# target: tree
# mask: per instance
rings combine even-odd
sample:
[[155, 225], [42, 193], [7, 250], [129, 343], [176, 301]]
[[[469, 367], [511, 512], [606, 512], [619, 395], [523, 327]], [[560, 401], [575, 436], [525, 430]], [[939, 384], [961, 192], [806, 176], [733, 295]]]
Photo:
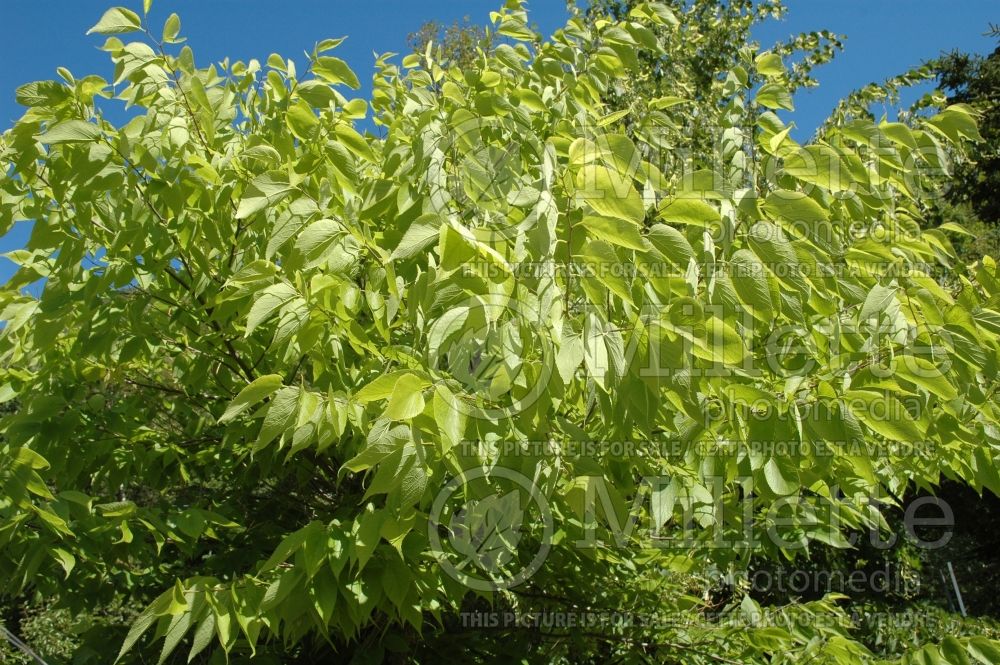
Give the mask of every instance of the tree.
[[[716, 168], [716, 156], [723, 148], [718, 142], [736, 118], [703, 111], [729, 105], [736, 91], [726, 83], [726, 75], [736, 65], [742, 66], [749, 76], [748, 85], [761, 85], [769, 82], [747, 63], [759, 50], [752, 38], [752, 27], [765, 21], [782, 17], [786, 10], [781, 0], [721, 2], [717, 0], [671, 0], [663, 3], [672, 18], [668, 25], [648, 27], [663, 46], [657, 50], [639, 50], [636, 56], [641, 64], [634, 76], [617, 80], [604, 95], [610, 106], [631, 109], [634, 114], [652, 113], [658, 120], [639, 141], [658, 147], [658, 153], [669, 157], [672, 162], [656, 165], [667, 173], [676, 174]], [[785, 84], [788, 97], [782, 100], [782, 108], [791, 108], [791, 93], [801, 88], [818, 85], [811, 73], [814, 68], [830, 60], [842, 46], [841, 37], [824, 30], [796, 36], [771, 47], [769, 51], [789, 62]], [[587, 4], [581, 16], [590, 29], [597, 29], [603, 21], [624, 19], [641, 3], [636, 0], [601, 0]], [[680, 108], [687, 112], [684, 122], [678, 122], [669, 114], [660, 115], [658, 106], [672, 103], [689, 104]], [[752, 133], [756, 123], [752, 108], [747, 108], [740, 129]], [[628, 47], [612, 41], [607, 45], [623, 57], [632, 57], [622, 52]], [[664, 100], [659, 102], [647, 107], [649, 101]]]
[[418, 31], [408, 36], [408, 42], [415, 54], [424, 55], [429, 46], [441, 48], [441, 57], [444, 64], [454, 66], [464, 70], [473, 68], [479, 53], [490, 50], [493, 45], [495, 35], [482, 26], [472, 23], [466, 15], [461, 22], [455, 21], [448, 27], [436, 21], [429, 21], [422, 24]]
[[948, 102], [970, 104], [979, 114], [979, 123], [984, 140], [973, 148], [969, 159], [956, 164], [952, 177], [947, 181], [943, 196], [933, 206], [929, 217], [936, 222], [944, 220], [960, 222], [970, 231], [970, 236], [955, 244], [959, 255], [967, 263], [974, 263], [984, 255], [995, 255], [1000, 247], [1000, 232], [996, 226], [1000, 221], [1000, 204], [996, 197], [998, 154], [996, 147], [1000, 125], [997, 110], [1000, 50], [996, 50], [986, 57], [955, 52], [943, 56], [929, 63], [928, 68], [936, 77], [942, 89], [948, 92]]
[[[738, 577], [753, 556], [803, 558], [815, 542], [848, 548], [847, 532], [879, 529], [882, 508], [909, 486], [933, 487], [943, 475], [997, 493], [998, 274], [987, 258], [961, 284], [946, 285], [954, 227], [920, 230], [921, 206], [946, 150], [960, 154], [978, 135], [973, 115], [961, 104], [904, 125], [855, 119], [829, 129], [823, 142], [798, 145], [781, 117], [794, 77], [779, 53], [742, 48], [719, 80], [719, 105], [673, 93], [612, 106], [617, 87], [646, 73], [636, 51], [654, 59], [684, 43], [671, 33], [682, 22], [667, 4], [637, 3], [624, 17], [589, 24], [578, 16], [546, 42], [533, 32], [518, 0], [491, 16], [501, 43], [464, 69], [442, 66], [432, 49], [394, 62], [379, 57], [371, 100], [349, 97], [360, 84], [328, 40], [315, 45], [304, 72], [280, 57], [199, 67], [172, 15], [157, 38], [143, 15], [113, 7], [94, 27], [115, 65], [114, 81], [69, 73], [17, 90], [27, 112], [0, 140], [0, 226], [33, 219], [33, 232], [2, 295], [2, 395], [20, 408], [0, 422], [0, 576], [9, 595], [50, 597], [72, 612], [103, 602], [145, 605], [122, 642], [120, 660], [311, 662], [323, 657], [490, 661], [512, 654], [540, 661], [870, 662], [836, 596], [761, 608]], [[678, 178], [671, 146], [650, 139], [665, 122], [678, 128], [687, 113], [719, 131], [714, 179]], [[962, 635], [923, 647], [917, 658], [995, 660], [1000, 646], [983, 636]], [[554, 611], [579, 623], [493, 622], [489, 609]], [[101, 111], [112, 99], [130, 104], [131, 120], [117, 127]], [[929, 459], [907, 454], [913, 441], [934, 447]], [[20, 290], [40, 278], [46, 283], [39, 299]], [[369, 112], [382, 137], [358, 130]]]
[[1000, 151], [997, 147], [1000, 142], [1000, 46], [987, 56], [972, 55], [959, 52], [952, 52], [935, 61], [933, 66], [941, 87], [950, 93], [948, 101], [953, 104], [961, 103], [973, 105], [981, 114], [979, 125], [984, 141], [975, 147], [972, 160], [958, 166], [948, 197], [953, 204], [969, 204], [977, 216], [984, 222], [994, 225], [1000, 224], [1000, 200], [997, 195], [1000, 185]]

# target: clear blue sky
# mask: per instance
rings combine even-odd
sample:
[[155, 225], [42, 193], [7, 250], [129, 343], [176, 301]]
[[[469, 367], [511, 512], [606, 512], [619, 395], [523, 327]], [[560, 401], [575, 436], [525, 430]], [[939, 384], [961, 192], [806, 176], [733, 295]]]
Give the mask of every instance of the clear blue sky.
[[[335, 0], [154, 0], [151, 22], [159, 26], [171, 11], [181, 14], [184, 32], [200, 64], [224, 58], [264, 60], [272, 51], [305, 63], [302, 53], [322, 38], [349, 36], [337, 54], [348, 61], [366, 84], [370, 78], [374, 52], [406, 52], [406, 37], [428, 19], [450, 22], [468, 15], [473, 21], [484, 22], [503, 0], [369, 0], [365, 2]], [[847, 35], [846, 51], [819, 72], [822, 87], [798, 95], [794, 117], [801, 135], [807, 136], [843, 95], [860, 86], [898, 73], [952, 48], [981, 53], [991, 51], [995, 42], [983, 36], [989, 22], [1000, 23], [1000, 3], [990, 0], [787, 0], [790, 10], [785, 21], [761, 27], [755, 35], [765, 46], [797, 32], [824, 29]], [[54, 78], [56, 66], [66, 66], [77, 76], [95, 72], [111, 79], [112, 68], [105, 53], [97, 49], [103, 38], [83, 35], [113, 0], [1, 0], [4, 39], [0, 43], [0, 131], [23, 112], [14, 102], [14, 88], [29, 81]], [[565, 0], [534, 0], [529, 6], [532, 18], [547, 35], [565, 22]], [[0, 239], [0, 253], [23, 246], [30, 230], [24, 223]], [[0, 258], [0, 280], [7, 280], [14, 270], [11, 262]], [[141, 0], [116, 0], [137, 10]]]

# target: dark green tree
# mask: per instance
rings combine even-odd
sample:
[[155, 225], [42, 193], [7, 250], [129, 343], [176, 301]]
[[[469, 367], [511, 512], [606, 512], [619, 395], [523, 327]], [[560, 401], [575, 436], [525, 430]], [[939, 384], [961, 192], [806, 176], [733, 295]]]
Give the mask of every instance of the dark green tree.
[[993, 52], [985, 56], [954, 51], [935, 61], [934, 66], [941, 88], [949, 94], [948, 102], [970, 104], [980, 112], [979, 128], [984, 140], [975, 147], [970, 161], [957, 165], [947, 199], [954, 204], [967, 203], [981, 221], [994, 225], [1000, 224], [1000, 44]]

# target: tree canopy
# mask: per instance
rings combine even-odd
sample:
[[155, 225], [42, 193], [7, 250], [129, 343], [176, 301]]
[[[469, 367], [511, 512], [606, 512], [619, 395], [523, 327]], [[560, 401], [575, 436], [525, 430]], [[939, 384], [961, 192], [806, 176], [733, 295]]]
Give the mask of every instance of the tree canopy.
[[[633, 2], [624, 12], [575, 16], [548, 40], [533, 32], [521, 1], [510, 0], [490, 17], [496, 42], [469, 66], [443, 66], [432, 47], [400, 59], [379, 56], [370, 99], [355, 97], [360, 80], [336, 54], [339, 38], [317, 43], [305, 59], [198, 64], [174, 14], [155, 32], [142, 13], [114, 7], [93, 27], [115, 67], [111, 79], [69, 72], [17, 89], [26, 113], [0, 138], [0, 229], [31, 219], [31, 240], [10, 256], [20, 268], [0, 293], [0, 395], [17, 406], [0, 421], [0, 575], [6, 595], [37, 594], [73, 611], [128, 600], [144, 607], [101, 661], [309, 662], [331, 652], [356, 659], [593, 661], [716, 663], [1000, 662], [1000, 645], [983, 636], [951, 635], [934, 644], [882, 652], [858, 640], [838, 596], [761, 607], [740, 575], [754, 558], [802, 560], [818, 547], [845, 548], [884, 529], [883, 511], [911, 487], [932, 488], [945, 478], [998, 494], [1000, 278], [992, 258], [955, 272], [957, 225], [920, 226], [946, 172], [980, 136], [974, 111], [960, 103], [891, 123], [844, 112], [815, 141], [801, 146], [790, 136], [791, 93], [808, 75], [787, 47], [761, 51], [742, 34], [705, 75], [698, 36], [714, 23], [683, 3]], [[473, 612], [536, 607], [539, 602], [588, 623], [555, 626], [483, 625]], [[128, 120], [115, 125], [105, 109], [125, 104]], [[40, 297], [24, 290], [42, 279]]]
[[[1000, 142], [1000, 46], [987, 56], [972, 55], [954, 51], [933, 62], [935, 72], [942, 88], [949, 92], [949, 102], [973, 105], [981, 112], [979, 126], [984, 140], [976, 146], [972, 160], [967, 163], [960, 164], [949, 193], [949, 199], [955, 203], [969, 203], [980, 220], [993, 225], [1000, 224], [1000, 201], [997, 194], [1000, 184], [997, 179], [1000, 172], [1000, 154], [997, 147]], [[995, 36], [1000, 37], [1000, 32], [994, 30]]]

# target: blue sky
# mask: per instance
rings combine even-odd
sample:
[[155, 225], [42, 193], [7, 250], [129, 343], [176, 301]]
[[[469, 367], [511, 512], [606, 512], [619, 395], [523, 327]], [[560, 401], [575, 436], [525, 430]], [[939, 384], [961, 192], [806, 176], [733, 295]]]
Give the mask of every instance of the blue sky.
[[[503, 0], [370, 0], [366, 2], [327, 0], [154, 0], [151, 22], [158, 27], [171, 11], [181, 14], [184, 32], [200, 64], [221, 59], [246, 60], [255, 57], [263, 61], [272, 51], [304, 63], [303, 52], [323, 38], [349, 36], [337, 53], [350, 63], [364, 83], [370, 78], [374, 52], [407, 52], [406, 37], [428, 19], [450, 22], [468, 15], [473, 21], [484, 22]], [[801, 136], [807, 136], [826, 116], [838, 99], [861, 85], [899, 73], [924, 60], [953, 49], [984, 53], [991, 51], [995, 41], [983, 36], [990, 22], [1000, 23], [1000, 4], [993, 0], [903, 0], [787, 0], [789, 11], [786, 20], [761, 27], [755, 35], [765, 46], [798, 32], [825, 29], [847, 35], [846, 50], [835, 61], [818, 72], [822, 87], [799, 94], [794, 118]], [[97, 49], [103, 38], [83, 35], [110, 4], [111, 0], [3, 0], [4, 39], [0, 43], [0, 130], [5, 128], [23, 112], [14, 101], [14, 88], [29, 81], [55, 78], [55, 67], [66, 65], [77, 77], [94, 72], [111, 79], [112, 68], [105, 53]], [[547, 35], [565, 22], [565, 0], [535, 0], [529, 6], [532, 18]], [[0, 253], [22, 247], [30, 231], [24, 223], [0, 239]], [[0, 280], [6, 280], [13, 273], [13, 264], [0, 258]], [[118, 0], [137, 10], [141, 0]]]

